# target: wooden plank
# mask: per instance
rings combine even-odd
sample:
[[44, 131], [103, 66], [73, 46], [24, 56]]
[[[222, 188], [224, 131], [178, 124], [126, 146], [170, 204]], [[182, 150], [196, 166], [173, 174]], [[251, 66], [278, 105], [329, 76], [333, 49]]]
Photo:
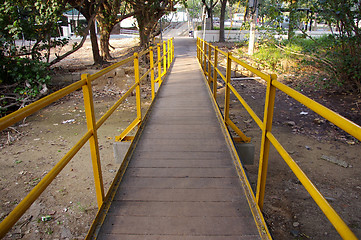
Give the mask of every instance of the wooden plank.
[[112, 205], [110, 210], [109, 215], [126, 216], [143, 216], [166, 217], [175, 217], [179, 216], [184, 217], [201, 217], [205, 216], [212, 217], [252, 217], [252, 216], [248, 209], [240, 208], [240, 202], [161, 202], [143, 201], [139, 202], [131, 201], [115, 201]]
[[114, 200], [139, 201], [163, 201], [186, 202], [197, 202], [201, 201], [208, 202], [223, 202], [242, 201], [242, 207], [247, 207], [247, 203], [243, 197], [240, 193], [240, 189], [236, 188], [228, 189], [206, 189], [201, 188], [197, 189], [161, 189], [139, 188], [121, 188], [117, 195], [115, 196]]
[[163, 235], [196, 235], [221, 236], [234, 235], [232, 236], [241, 235], [254, 235], [258, 233], [254, 223], [250, 222], [248, 217], [167, 217], [153, 217], [143, 216], [139, 217], [135, 216], [112, 216], [112, 221], [105, 221], [104, 226], [104, 232], [118, 233], [123, 234], [147, 234], [152, 235], [156, 234]]
[[[152, 168], [156, 166], [160, 168], [177, 168], [187, 166], [187, 167], [196, 168], [211, 168], [216, 167], [214, 168], [229, 167], [234, 167], [229, 163], [230, 162], [223, 159], [200, 159], [202, 160], [196, 159], [185, 160], [183, 159], [172, 160], [166, 159], [159, 159], [155, 156], [154, 158], [144, 159], [144, 161], [135, 161], [130, 163], [129, 165], [130, 169], [132, 167]], [[183, 162], [186, 161], [188, 162]]]
[[230, 177], [237, 178], [234, 168], [229, 168], [231, 167], [226, 168], [222, 167], [223, 168], [191, 168], [187, 167], [175, 168], [158, 168], [152, 167], [154, 168], [129, 168], [127, 174], [127, 175], [135, 177], [157, 177], [161, 178], [166, 177], [175, 177], [180, 178], [184, 177], [184, 178], [188, 177], [211, 178], [221, 178]]
[[262, 239], [258, 236], [260, 235], [238, 236], [239, 235], [233, 236], [203, 236], [181, 235], [154, 235], [146, 234], [140, 235], [118, 234], [102, 234], [100, 239], [105, 240], [145, 240], [143, 239], [152, 240], [205, 240], [258, 240]]

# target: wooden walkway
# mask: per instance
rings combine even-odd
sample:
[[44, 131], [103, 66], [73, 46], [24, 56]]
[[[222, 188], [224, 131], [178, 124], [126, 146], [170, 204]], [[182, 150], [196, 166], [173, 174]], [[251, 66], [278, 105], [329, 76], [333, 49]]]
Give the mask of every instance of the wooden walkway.
[[97, 239], [162, 239], [166, 240], [183, 239], [197, 240], [206, 239], [241, 239], [263, 239], [265, 234], [257, 226], [242, 187], [221, 127], [195, 57], [184, 55], [176, 58], [170, 75], [162, 87], [140, 139], [131, 158], [128, 168], [114, 198], [100, 231]]

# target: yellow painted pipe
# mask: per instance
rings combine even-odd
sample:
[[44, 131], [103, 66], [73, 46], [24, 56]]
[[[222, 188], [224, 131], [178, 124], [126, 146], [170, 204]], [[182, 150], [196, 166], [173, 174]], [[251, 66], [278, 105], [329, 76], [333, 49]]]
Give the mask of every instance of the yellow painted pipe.
[[231, 55], [231, 59], [245, 68], [258, 76], [267, 81], [270, 81], [270, 75], [263, 73], [255, 68], [247, 64], [236, 58], [232, 56]]
[[361, 142], [361, 127], [349, 120], [320, 104], [289, 87], [275, 80], [273, 83], [274, 86], [285, 93], [306, 106], [323, 117], [342, 129], [356, 138]]
[[92, 131], [88, 131], [70, 150], [44, 177], [29, 193], [15, 208], [0, 224], [0, 239], [4, 237], [6, 234], [25, 212], [41, 194], [60, 172], [69, 162], [80, 149], [82, 148], [92, 135]]
[[273, 135], [270, 131], [266, 135], [272, 144], [282, 157], [293, 172], [314, 200], [338, 232], [343, 239], [355, 240], [357, 239], [353, 232], [352, 232], [341, 218], [317, 189], [297, 164]]
[[95, 73], [89, 76], [90, 81], [93, 81], [98, 78], [115, 69], [122, 65], [123, 65], [133, 60], [134, 58], [134, 56], [130, 57], [114, 64]]
[[261, 130], [262, 128], [263, 122], [261, 120], [253, 110], [247, 103], [240, 95], [233, 86], [230, 85], [230, 88], [233, 93], [241, 103], [243, 106], [254, 120], [260, 128]]
[[136, 88], [137, 84], [134, 84], [114, 105], [97, 121], [96, 125], [96, 129], [99, 129], [102, 124], [108, 119], [119, 106], [131, 93]]
[[4, 117], [0, 119], [0, 131], [5, 129], [10, 126], [20, 121], [26, 117], [27, 117], [39, 110], [49, 105], [59, 99], [75, 91], [80, 88], [87, 83], [84, 79], [79, 81], [74, 83], [64, 88], [45, 97], [31, 104]]

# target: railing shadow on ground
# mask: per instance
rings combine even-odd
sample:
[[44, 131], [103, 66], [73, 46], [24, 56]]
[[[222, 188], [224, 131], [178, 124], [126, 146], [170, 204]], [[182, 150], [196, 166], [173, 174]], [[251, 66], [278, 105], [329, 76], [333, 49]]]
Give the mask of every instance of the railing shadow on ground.
[[[221, 50], [200, 38], [197, 38], [197, 57], [215, 100], [217, 102], [217, 80], [219, 76], [225, 84], [225, 97], [223, 115], [225, 125], [229, 127], [239, 136], [234, 138], [234, 142], [249, 142], [251, 141], [236, 125], [230, 118], [230, 95], [233, 93], [262, 131], [262, 135], [256, 193], [253, 197], [261, 210], [263, 208], [270, 144], [272, 144], [305, 188], [328, 219], [343, 239], [358, 239], [355, 235], [318, 190], [290, 155], [279, 142], [272, 133], [272, 125], [276, 91], [278, 89], [323, 117], [354, 137], [361, 141], [361, 127], [320, 104], [278, 81], [276, 74], [266, 74], [232, 56], [230, 52], [225, 52]], [[232, 63], [239, 65], [264, 80], [267, 84], [263, 122], [232, 85], [231, 80]], [[226, 59], [226, 73], [224, 74], [219, 66], [219, 58], [221, 53]]]
[[[92, 75], [87, 74], [83, 74], [80, 80], [29, 105], [0, 119], [0, 131], [1, 131], [60, 99], [82, 88], [87, 126], [87, 131], [81, 138], [65, 155], [41, 180], [12, 211], [6, 217], [0, 224], [0, 239], [5, 236], [26, 211], [58, 175], [84, 145], [89, 141], [93, 170], [98, 210], [100, 210], [108, 195], [104, 191], [98, 140], [97, 131], [104, 123], [129, 96], [135, 91], [137, 117], [119, 136], [115, 137], [115, 141], [130, 141], [135, 137], [127, 135], [142, 123], [141, 102], [141, 81], [150, 75], [152, 102], [155, 97], [157, 89], [160, 87], [174, 59], [174, 51], [173, 38], [158, 44], [132, 56], [108, 67]], [[132, 62], [134, 63], [134, 78], [135, 82], [98, 121], [95, 117], [92, 86], [92, 82], [119, 67]], [[142, 75], [140, 75], [139, 67], [139, 59], [143, 56], [149, 57], [149, 69]]]

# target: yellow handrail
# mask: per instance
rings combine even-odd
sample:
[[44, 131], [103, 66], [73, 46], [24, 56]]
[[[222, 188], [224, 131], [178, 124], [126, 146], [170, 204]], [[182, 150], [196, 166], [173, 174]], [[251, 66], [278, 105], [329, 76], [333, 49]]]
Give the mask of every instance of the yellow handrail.
[[[26, 117], [47, 106], [61, 98], [81, 88], [83, 89], [84, 103], [88, 130], [84, 135], [65, 155], [13, 210], [0, 224], [0, 238], [3, 238], [19, 219], [55, 178], [85, 144], [89, 140], [93, 167], [94, 178], [98, 207], [100, 210], [105, 196], [104, 191], [99, 153], [99, 149], [97, 137], [97, 131], [100, 127], [130, 94], [135, 90], [136, 92], [136, 98], [137, 118], [130, 125], [121, 135], [123, 138], [134, 128], [142, 122], [141, 108], [140, 81], [145, 78], [151, 72], [151, 77], [154, 81], [151, 81], [153, 91], [155, 82], [158, 82], [160, 86], [174, 58], [174, 53], [173, 38], [163, 42], [163, 52], [161, 57], [161, 50], [158, 43], [157, 52], [158, 60], [154, 65], [153, 60], [153, 48], [150, 48], [112, 65], [92, 75], [87, 74], [83, 74], [80, 80], [27, 106], [0, 119], [0, 131], [16, 123]], [[111, 71], [131, 61], [134, 61], [135, 84], [128, 89], [126, 93], [96, 122], [95, 117], [94, 106], [91, 82]], [[149, 53], [151, 58], [150, 69], [144, 74], [139, 77], [139, 57]], [[154, 66], [158, 67], [157, 75], [157, 79], [154, 80]], [[164, 68], [162, 73], [160, 61], [164, 61]], [[154, 94], [152, 94], [152, 101], [154, 98]], [[122, 140], [118, 136], [117, 140]], [[166, 45], [168, 50], [166, 52]]]
[[[262, 131], [262, 136], [260, 154], [258, 178], [255, 198], [261, 210], [263, 207], [269, 152], [271, 143], [277, 150], [293, 172], [300, 181], [343, 239], [357, 239], [355, 235], [312, 183], [297, 164], [277, 140], [271, 132], [276, 89], [280, 90], [339, 127], [356, 138], [361, 141], [361, 127], [309, 98], [287, 86], [277, 81], [277, 76], [273, 74], [268, 75], [260, 71], [236, 58], [229, 53], [224, 52], [213, 46], [214, 52], [214, 61], [211, 65], [213, 66], [213, 78], [211, 78], [210, 73], [209, 63], [212, 59], [211, 55], [206, 53], [207, 45], [210, 53], [211, 44], [199, 38], [197, 40], [197, 57], [209, 84], [213, 81], [213, 96], [216, 101], [216, 89], [215, 87], [218, 73], [225, 83], [226, 91], [225, 90], [224, 123], [230, 127], [245, 141], [245, 137], [235, 130], [239, 130], [229, 118], [229, 95], [231, 91], [234, 94], [254, 120]], [[231, 84], [230, 77], [232, 61], [240, 65], [265, 80], [267, 84], [265, 103], [264, 116], [263, 121], [256, 115], [254, 111], [241, 96]], [[219, 52], [227, 58], [226, 71], [226, 76], [224, 76], [218, 67], [218, 56]]]

